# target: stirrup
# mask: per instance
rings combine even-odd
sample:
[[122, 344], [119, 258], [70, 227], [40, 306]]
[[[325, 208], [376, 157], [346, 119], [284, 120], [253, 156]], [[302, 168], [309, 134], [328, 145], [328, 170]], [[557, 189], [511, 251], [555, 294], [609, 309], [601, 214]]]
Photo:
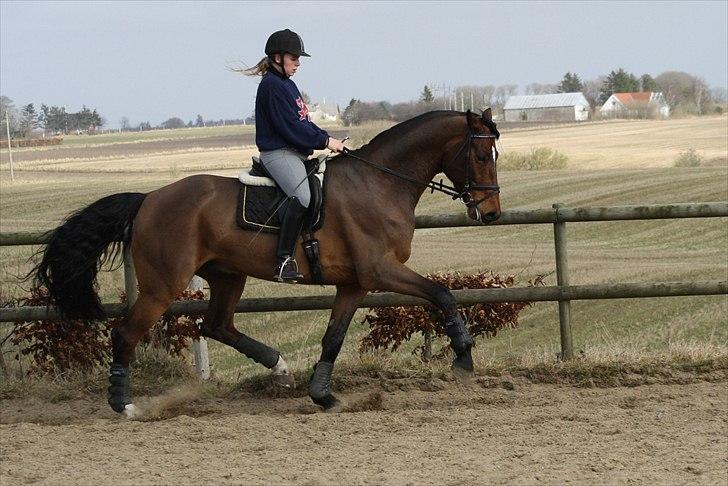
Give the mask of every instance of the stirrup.
[[274, 279], [279, 282], [293, 283], [297, 283], [298, 280], [303, 279], [303, 275], [299, 273], [296, 260], [290, 256], [286, 256], [279, 264], [274, 271], [275, 272]]

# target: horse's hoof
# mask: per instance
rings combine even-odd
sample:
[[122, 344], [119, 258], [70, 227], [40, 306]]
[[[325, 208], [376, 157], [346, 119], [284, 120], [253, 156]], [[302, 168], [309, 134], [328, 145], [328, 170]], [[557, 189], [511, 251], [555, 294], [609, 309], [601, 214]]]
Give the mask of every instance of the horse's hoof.
[[341, 406], [340, 402], [333, 394], [329, 394], [319, 398], [314, 397], [310, 397], [314, 403], [322, 407], [325, 411], [330, 412], [335, 412], [339, 410]]
[[295, 379], [293, 374], [287, 373], [285, 374], [276, 374], [272, 375], [273, 381], [274, 384], [283, 388], [291, 388], [291, 389], [295, 387]]
[[468, 372], [474, 372], [474, 366], [471, 354], [469, 353], [464, 353], [456, 357], [453, 362], [453, 370], [458, 369]]
[[136, 418], [140, 415], [140, 411], [139, 410], [135, 405], [130, 403], [131, 404], [126, 404], [122, 413], [126, 419], [132, 419]]
[[457, 366], [453, 366], [452, 371], [456, 381], [462, 384], [466, 384], [471, 383], [474, 377], [474, 372], [471, 370], [466, 370]]

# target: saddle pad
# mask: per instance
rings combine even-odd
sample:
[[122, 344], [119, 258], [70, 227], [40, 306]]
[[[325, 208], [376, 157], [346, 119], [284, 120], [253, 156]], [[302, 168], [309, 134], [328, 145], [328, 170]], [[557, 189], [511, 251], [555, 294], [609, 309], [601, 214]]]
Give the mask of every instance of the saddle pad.
[[[279, 233], [281, 222], [281, 217], [286, 196], [277, 186], [241, 184], [236, 214], [237, 225], [244, 229], [272, 233]], [[304, 228], [311, 226], [311, 232], [320, 229], [323, 224], [324, 191], [317, 180], [318, 187], [312, 188], [312, 203], [314, 191], [318, 191], [322, 197], [321, 210], [312, 218], [310, 214], [305, 215]], [[307, 224], [313, 219], [313, 224]]]

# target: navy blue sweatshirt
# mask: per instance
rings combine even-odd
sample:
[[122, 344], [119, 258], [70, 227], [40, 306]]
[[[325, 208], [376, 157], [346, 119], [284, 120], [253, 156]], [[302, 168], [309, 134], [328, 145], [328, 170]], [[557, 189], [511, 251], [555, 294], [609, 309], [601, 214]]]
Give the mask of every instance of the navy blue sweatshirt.
[[307, 107], [295, 83], [279, 73], [275, 72], [275, 68], [271, 67], [269, 71], [263, 76], [257, 90], [255, 113], [256, 121], [256, 143], [259, 150], [266, 151], [284, 148], [292, 148], [306, 155], [311, 155], [314, 149], [325, 149], [330, 135], [310, 121]]

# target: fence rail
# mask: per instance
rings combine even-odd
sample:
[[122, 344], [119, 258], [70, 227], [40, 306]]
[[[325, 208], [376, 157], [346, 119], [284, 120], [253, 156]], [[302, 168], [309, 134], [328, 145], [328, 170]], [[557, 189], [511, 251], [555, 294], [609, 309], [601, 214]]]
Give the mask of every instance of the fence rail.
[[[549, 209], [504, 212], [499, 220], [491, 225], [536, 224], [554, 224], [557, 286], [548, 287], [456, 290], [452, 292], [459, 304], [526, 301], [558, 301], [559, 308], [562, 357], [567, 360], [573, 356], [570, 321], [570, 300], [577, 300], [685, 296], [728, 294], [728, 281], [645, 283], [623, 283], [569, 286], [566, 222], [577, 222], [728, 217], [728, 202], [634, 206], [584, 207], [571, 208], [556, 203]], [[333, 305], [334, 295], [320, 296], [243, 299], [236, 306], [236, 313], [300, 310], [315, 310], [330, 309]], [[417, 229], [475, 226], [484, 226], [462, 214], [452, 215], [425, 215], [416, 217]], [[43, 307], [0, 308], [0, 322], [21, 321], [59, 318], [54, 309]], [[365, 308], [384, 306], [421, 305], [426, 301], [414, 297], [391, 293], [375, 293], [366, 297], [359, 306]], [[51, 234], [47, 232], [0, 233], [0, 246], [46, 244]], [[208, 306], [208, 301], [176, 301], [167, 309], [167, 314], [180, 314], [203, 313]], [[125, 253], [125, 285], [130, 304], [136, 298], [136, 281], [129, 254]], [[123, 316], [128, 309], [128, 304], [104, 304], [104, 308], [110, 317]]]

